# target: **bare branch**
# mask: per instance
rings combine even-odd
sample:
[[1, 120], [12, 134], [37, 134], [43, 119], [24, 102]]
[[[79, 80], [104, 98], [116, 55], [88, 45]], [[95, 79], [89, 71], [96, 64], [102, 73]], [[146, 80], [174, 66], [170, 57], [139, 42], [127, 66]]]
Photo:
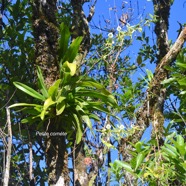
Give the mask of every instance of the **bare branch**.
[[30, 186], [34, 186], [35, 185], [33, 175], [33, 166], [32, 168], [33, 162], [33, 155], [32, 148], [32, 144], [30, 141], [29, 146], [29, 174]]
[[6, 107], [7, 117], [8, 134], [8, 144], [6, 158], [6, 164], [4, 172], [3, 186], [8, 186], [9, 180], [10, 168], [11, 156], [12, 140], [12, 133], [11, 122], [10, 115], [10, 111], [8, 107]]

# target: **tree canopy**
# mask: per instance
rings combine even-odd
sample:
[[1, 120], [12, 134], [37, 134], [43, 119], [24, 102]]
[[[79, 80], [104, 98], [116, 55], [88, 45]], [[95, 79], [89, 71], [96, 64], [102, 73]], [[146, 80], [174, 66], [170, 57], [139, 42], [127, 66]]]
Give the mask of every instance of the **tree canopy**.
[[[0, 181], [3, 186], [14, 185], [75, 185], [79, 186], [108, 185], [186, 185], [186, 167], [186, 75], [186, 50], [185, 46], [186, 34], [185, 22], [178, 19], [176, 25], [171, 25], [176, 12], [171, 11], [176, 5], [177, 1], [171, 0], [154, 0], [145, 2], [146, 9], [140, 1], [126, 1], [72, 0], [67, 1], [59, 0], [20, 0], [14, 1], [0, 0], [0, 117]], [[101, 5], [107, 6], [110, 2], [109, 9], [103, 9], [104, 15], [97, 15]], [[145, 13], [149, 6], [153, 7], [153, 12]], [[174, 26], [178, 30], [170, 31], [169, 27]], [[185, 2], [179, 2], [182, 6], [185, 10]]]

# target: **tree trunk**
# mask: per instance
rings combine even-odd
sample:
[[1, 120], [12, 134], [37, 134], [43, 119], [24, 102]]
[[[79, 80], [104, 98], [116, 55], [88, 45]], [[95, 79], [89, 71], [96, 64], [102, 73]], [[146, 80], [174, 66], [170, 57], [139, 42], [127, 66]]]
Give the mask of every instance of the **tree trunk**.
[[[91, 9], [88, 17], [86, 17], [83, 8], [84, 3], [88, 1], [82, 0], [71, 0], [71, 2], [73, 13], [72, 24], [71, 28], [72, 36], [72, 40], [82, 35], [83, 39], [79, 49], [79, 53], [75, 60], [76, 64], [80, 67], [82, 64], [84, 59], [89, 51], [90, 47], [90, 39], [89, 22], [91, 19], [94, 13], [94, 5], [91, 6]], [[75, 149], [72, 150], [75, 152], [74, 161], [74, 179], [75, 185], [80, 186], [86, 186], [89, 184], [89, 180], [91, 179], [87, 173], [86, 168], [87, 165], [84, 162], [85, 158], [86, 160], [84, 149], [84, 142], [83, 140], [80, 144], [76, 145], [75, 144]], [[78, 70], [77, 75], [81, 74]]]
[[[59, 78], [58, 61], [58, 44], [59, 28], [57, 24], [56, 17], [55, 15], [57, 11], [56, 4], [56, 0], [32, 0], [31, 3], [33, 14], [33, 33], [35, 40], [35, 64], [39, 66], [42, 71], [44, 76], [45, 82], [48, 87], [53, 84], [54, 81]], [[48, 181], [50, 185], [69, 185], [68, 166], [68, 155], [66, 151], [66, 142], [65, 136], [51, 136], [56, 132], [65, 132], [63, 131], [58, 131], [59, 121], [58, 118], [50, 119], [46, 125], [46, 131], [49, 135], [47, 136], [46, 143], [46, 152], [45, 150], [46, 157], [46, 161], [48, 168]]]
[[31, 2], [33, 14], [33, 33], [35, 40], [35, 64], [39, 66], [44, 74], [45, 82], [49, 87], [59, 76], [58, 65], [58, 54], [57, 56], [58, 48], [58, 36], [59, 28], [57, 24], [56, 17], [55, 15], [57, 10], [56, 5], [56, 0], [35, 0]]
[[72, 24], [71, 28], [72, 36], [72, 40], [78, 37], [78, 36], [82, 36], [83, 38], [83, 40], [80, 46], [79, 50], [79, 54], [76, 58], [76, 62], [78, 66], [81, 66], [83, 62], [84, 57], [86, 56], [89, 51], [91, 44], [90, 36], [89, 23], [91, 21], [92, 17], [94, 14], [94, 8], [96, 1], [95, 2], [91, 7], [90, 10], [88, 17], [86, 17], [83, 8], [83, 6], [85, 2], [89, 2], [90, 1], [80, 0], [71, 0], [71, 2], [73, 13]]
[[85, 159], [84, 146], [84, 142], [83, 141], [79, 143], [81, 144], [79, 144], [74, 146], [73, 152], [74, 152], [73, 158], [74, 162], [74, 185], [77, 186], [87, 186], [89, 184], [89, 180], [88, 175], [86, 170], [87, 166], [85, 163]]
[[59, 129], [55, 126], [59, 126], [59, 121], [55, 121], [58, 119], [54, 119], [56, 120], [50, 121], [48, 130], [47, 131], [49, 135], [47, 136], [46, 145], [46, 157], [48, 169], [48, 175], [49, 173], [48, 181], [50, 185], [61, 185], [68, 186], [70, 181], [69, 175], [68, 164], [68, 154], [66, 148], [66, 136], [55, 136], [56, 132], [62, 133], [65, 134], [65, 131], [57, 130]]

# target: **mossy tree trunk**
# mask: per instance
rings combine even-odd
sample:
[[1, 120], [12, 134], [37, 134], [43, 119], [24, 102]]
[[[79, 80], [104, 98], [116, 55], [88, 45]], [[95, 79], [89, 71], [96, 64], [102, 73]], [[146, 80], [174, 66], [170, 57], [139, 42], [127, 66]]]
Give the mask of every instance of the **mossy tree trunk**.
[[[33, 17], [33, 33], [35, 41], [35, 64], [39, 66], [42, 70], [45, 80], [45, 82], [48, 87], [53, 84], [54, 81], [59, 78], [58, 61], [58, 47], [59, 27], [56, 20], [56, 14], [57, 10], [56, 5], [56, 0], [33, 0], [31, 2]], [[68, 155], [66, 151], [66, 142], [65, 136], [54, 136], [50, 135], [46, 137], [45, 145], [45, 149], [46, 161], [48, 168], [48, 179], [49, 185], [56, 185], [54, 184], [63, 185], [69, 185], [68, 166]], [[45, 123], [45, 130], [50, 134], [53, 132], [62, 132], [64, 131], [59, 131], [58, 127], [61, 123], [58, 117], [50, 120]]]

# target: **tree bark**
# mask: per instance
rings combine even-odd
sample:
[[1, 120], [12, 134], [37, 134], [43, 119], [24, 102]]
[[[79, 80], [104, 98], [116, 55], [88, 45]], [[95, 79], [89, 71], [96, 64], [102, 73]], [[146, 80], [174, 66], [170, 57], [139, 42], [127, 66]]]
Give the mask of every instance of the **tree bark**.
[[88, 53], [91, 46], [90, 32], [89, 27], [89, 23], [91, 20], [94, 14], [94, 10], [95, 4], [97, 0], [95, 0], [92, 6], [91, 5], [90, 11], [88, 17], [86, 17], [84, 12], [83, 7], [84, 3], [91, 1], [89, 0], [71, 0], [71, 2], [73, 13], [72, 24], [71, 28], [72, 36], [72, 40], [78, 37], [79, 36], [83, 36], [83, 40], [80, 46], [79, 53], [79, 54], [76, 58], [76, 62], [78, 66], [81, 66], [82, 63], [84, 58], [87, 54]]
[[89, 180], [88, 175], [86, 170], [87, 166], [84, 161], [85, 159], [84, 144], [83, 140], [81, 143], [80, 141], [80, 144], [74, 146], [75, 149], [73, 149], [74, 153], [75, 153], [73, 158], [74, 160], [74, 185], [77, 186], [87, 186], [89, 184]]
[[[59, 78], [58, 61], [58, 47], [59, 27], [57, 24], [56, 17], [57, 9], [56, 4], [57, 0], [33, 0], [31, 2], [33, 18], [33, 33], [35, 40], [35, 64], [40, 67], [44, 75], [45, 83], [48, 87], [53, 84], [54, 81]], [[57, 132], [65, 132], [63, 131], [59, 131], [58, 127], [60, 122], [61, 122], [58, 118], [54, 118], [45, 123], [46, 127], [46, 132], [49, 134], [45, 142], [46, 144], [45, 154], [46, 156], [46, 161], [48, 168], [48, 179], [49, 185], [69, 185], [68, 164], [68, 155], [66, 151], [66, 141], [65, 136], [53, 136], [50, 134]]]
[[44, 75], [45, 79], [45, 83], [49, 86], [59, 77], [58, 64], [58, 54], [57, 56], [58, 48], [58, 36], [59, 28], [57, 24], [56, 17], [55, 15], [57, 11], [56, 4], [56, 0], [35, 0], [30, 4], [32, 5], [33, 17], [33, 33], [35, 41], [35, 64], [39, 66], [41, 69]]
[[[169, 47], [168, 38], [169, 19], [170, 11], [171, 4], [170, 1], [164, 2], [166, 1], [156, 0], [158, 1], [153, 1], [154, 9], [154, 15], [156, 16], [157, 20], [155, 23], [155, 31], [157, 38], [157, 46], [158, 50], [157, 61], [156, 63], [159, 64], [164, 56], [165, 56], [170, 49]], [[152, 90], [151, 95], [150, 93], [151, 98], [149, 102], [150, 110], [151, 108], [149, 115], [150, 113], [153, 128], [152, 133], [152, 137], [154, 137], [157, 139], [158, 145], [161, 145], [164, 121], [164, 117], [163, 112], [165, 99], [166, 95], [166, 91], [160, 83], [159, 82], [157, 87], [154, 83], [154, 87]], [[166, 69], [162, 68], [161, 71], [161, 79], [166, 79], [168, 75], [168, 73]], [[156, 75], [156, 72], [153, 74]], [[158, 78], [157, 76], [157, 82], [159, 77]]]
[[56, 119], [50, 121], [49, 127], [47, 131], [49, 135], [47, 136], [46, 145], [46, 155], [48, 170], [49, 178], [48, 176], [48, 181], [50, 185], [61, 185], [68, 186], [70, 181], [69, 175], [68, 164], [68, 154], [66, 148], [66, 136], [55, 136], [56, 131], [57, 132], [61, 133], [65, 133], [65, 131], [58, 130], [58, 128], [56, 127], [59, 123]]
[[[91, 44], [90, 39], [89, 22], [94, 14], [94, 8], [96, 1], [95, 2], [91, 7], [90, 12], [88, 17], [86, 17], [83, 8], [84, 3], [90, 1], [80, 0], [71, 0], [71, 2], [73, 13], [72, 24], [71, 28], [72, 36], [72, 40], [82, 35], [83, 39], [79, 49], [79, 53], [75, 60], [76, 64], [80, 67], [82, 64], [84, 59], [89, 51]], [[84, 144], [83, 140], [80, 144], [76, 145], [74, 151], [75, 151], [74, 162], [74, 181], [75, 185], [80, 186], [86, 186], [89, 184], [89, 180], [91, 180], [86, 170], [86, 166], [84, 162], [85, 159]], [[77, 75], [81, 74], [78, 70]]]

